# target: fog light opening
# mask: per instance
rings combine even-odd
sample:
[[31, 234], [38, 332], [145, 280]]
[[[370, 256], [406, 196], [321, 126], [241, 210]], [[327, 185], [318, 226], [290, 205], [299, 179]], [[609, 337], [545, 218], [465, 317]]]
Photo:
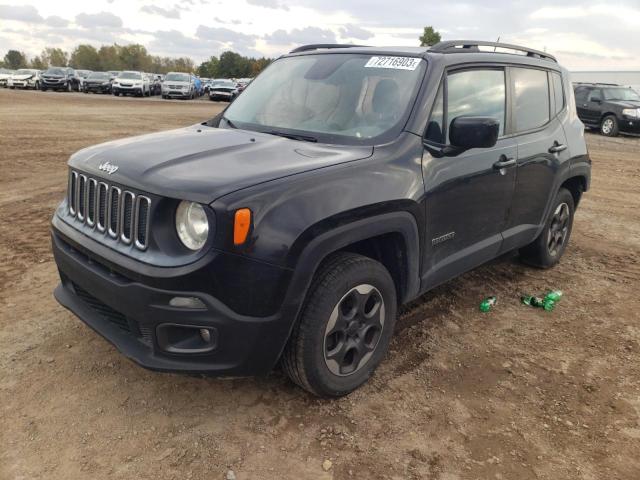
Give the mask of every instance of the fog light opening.
[[199, 330], [202, 340], [207, 344], [211, 343], [211, 334], [210, 330], [203, 328]]

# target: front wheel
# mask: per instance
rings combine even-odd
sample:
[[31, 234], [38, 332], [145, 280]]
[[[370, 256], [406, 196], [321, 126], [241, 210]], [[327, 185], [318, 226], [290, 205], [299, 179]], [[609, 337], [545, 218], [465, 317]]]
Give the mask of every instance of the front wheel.
[[616, 116], [610, 115], [604, 118], [601, 123], [600, 128], [601, 135], [613, 137], [618, 136], [619, 132], [619, 127], [618, 122]]
[[350, 253], [338, 253], [329, 258], [320, 268], [313, 280], [299, 318], [283, 354], [282, 367], [292, 381], [313, 394], [324, 397], [338, 397], [350, 393], [368, 380], [386, 354], [396, 321], [397, 302], [394, 282], [386, 268], [378, 262], [366, 257]]
[[561, 188], [557, 194], [551, 209], [550, 214], [541, 233], [535, 241], [520, 250], [521, 257], [524, 262], [537, 267], [544, 268], [549, 268], [557, 264], [567, 247], [572, 230], [575, 208], [574, 200], [572, 195], [566, 188]]

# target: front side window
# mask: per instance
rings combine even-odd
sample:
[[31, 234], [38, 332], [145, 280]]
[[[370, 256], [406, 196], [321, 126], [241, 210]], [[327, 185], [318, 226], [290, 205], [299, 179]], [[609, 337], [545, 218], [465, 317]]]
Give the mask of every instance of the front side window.
[[449, 125], [459, 116], [478, 116], [493, 117], [498, 121], [500, 126], [499, 134], [501, 137], [504, 133], [506, 106], [505, 70], [499, 69], [493, 70], [469, 70], [453, 73], [448, 76], [447, 81], [446, 117]]
[[541, 127], [550, 121], [550, 102], [548, 76], [546, 71], [526, 68], [512, 68], [511, 74], [514, 90], [514, 116], [516, 131], [521, 132]]
[[406, 117], [416, 95], [426, 64], [424, 60], [412, 57], [387, 57], [363, 54], [332, 54], [327, 54], [286, 57], [274, 62], [254, 80], [226, 111], [225, 118], [240, 128], [278, 134], [301, 132], [310, 134], [313, 139], [334, 143], [369, 143], [368, 139], [401, 130], [401, 119]]
[[593, 102], [598, 102], [602, 100], [602, 97], [601, 92], [599, 89], [596, 89], [592, 90], [589, 96], [588, 101]]

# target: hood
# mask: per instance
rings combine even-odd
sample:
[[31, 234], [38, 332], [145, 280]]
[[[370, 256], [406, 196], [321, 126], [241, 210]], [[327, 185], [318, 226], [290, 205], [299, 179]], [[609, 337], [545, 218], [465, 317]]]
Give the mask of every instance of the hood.
[[7, 79], [13, 75], [14, 74], [8, 73], [0, 73], [0, 79]]
[[[272, 180], [312, 170], [370, 157], [374, 147], [366, 146], [333, 146], [303, 142], [266, 134], [241, 130], [220, 129], [198, 125], [185, 128], [118, 140], [90, 147], [73, 154], [69, 161], [69, 166], [112, 182], [158, 195], [207, 203], [234, 191]], [[119, 168], [111, 175], [98, 168], [105, 161]]]
[[33, 74], [21, 74], [17, 75], [13, 75], [10, 77], [14, 80], [26, 80], [31, 78], [35, 75]]
[[640, 108], [640, 101], [630, 100], [609, 100], [611, 101], [607, 101], [607, 103], [619, 106], [623, 108]]

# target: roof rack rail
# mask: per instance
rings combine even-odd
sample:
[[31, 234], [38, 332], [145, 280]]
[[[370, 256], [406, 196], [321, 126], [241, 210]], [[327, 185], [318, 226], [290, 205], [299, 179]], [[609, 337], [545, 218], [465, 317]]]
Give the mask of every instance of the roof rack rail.
[[478, 47], [494, 47], [494, 49], [501, 48], [517, 51], [525, 53], [529, 57], [537, 58], [557, 62], [554, 56], [541, 51], [506, 43], [481, 41], [453, 40], [451, 41], [443, 41], [429, 48], [429, 52], [442, 53], [484, 53]]
[[308, 44], [310, 45], [305, 45], [295, 48], [288, 53], [296, 53], [315, 50], [320, 49], [328, 49], [347, 48], [362, 47], [366, 47], [365, 45], [343, 44]]
[[577, 82], [572, 82], [573, 84], [578, 85], [584, 85], [603, 86], [622, 86], [622, 85], [614, 83], [594, 82], [585, 82], [579, 81]]

